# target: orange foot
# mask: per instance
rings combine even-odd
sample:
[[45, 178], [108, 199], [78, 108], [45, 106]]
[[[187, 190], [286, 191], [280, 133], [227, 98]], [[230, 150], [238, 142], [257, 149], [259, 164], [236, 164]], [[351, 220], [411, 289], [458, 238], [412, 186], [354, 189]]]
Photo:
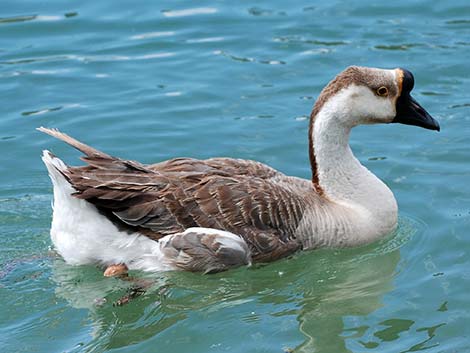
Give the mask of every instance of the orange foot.
[[109, 277], [122, 276], [126, 276], [128, 273], [128, 267], [124, 264], [114, 264], [116, 265], [112, 265], [108, 266], [104, 272], [104, 276]]

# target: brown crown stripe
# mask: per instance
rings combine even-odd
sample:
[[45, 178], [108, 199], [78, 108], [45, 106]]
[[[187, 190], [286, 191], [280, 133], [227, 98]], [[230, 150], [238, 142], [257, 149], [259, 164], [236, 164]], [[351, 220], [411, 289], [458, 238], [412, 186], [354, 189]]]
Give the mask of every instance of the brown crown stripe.
[[315, 115], [313, 111], [312, 112], [310, 117], [309, 130], [308, 128], [309, 153], [309, 157], [311, 166], [312, 174], [312, 180], [313, 186], [315, 191], [321, 194], [323, 193], [319, 183], [319, 179], [317, 165], [314, 151], [313, 138], [313, 131]]

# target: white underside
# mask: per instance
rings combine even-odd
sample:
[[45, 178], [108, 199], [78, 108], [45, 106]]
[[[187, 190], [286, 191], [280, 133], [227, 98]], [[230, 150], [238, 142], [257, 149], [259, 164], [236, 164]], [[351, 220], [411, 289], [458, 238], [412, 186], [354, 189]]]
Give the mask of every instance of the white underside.
[[[137, 232], [133, 233], [119, 230], [111, 221], [97, 211], [95, 206], [88, 202], [72, 196], [75, 191], [59, 171], [67, 168], [65, 164], [58, 158], [51, 155], [48, 151], [44, 151], [42, 158], [47, 168], [53, 184], [54, 195], [53, 208], [53, 218], [51, 228], [51, 239], [56, 249], [66, 262], [73, 265], [94, 264], [107, 265], [123, 263], [131, 270], [156, 271], [179, 270], [173, 263], [174, 259], [166, 258], [161, 250], [164, 245], [176, 234], [168, 235], [157, 242]], [[187, 232], [200, 232], [205, 234], [214, 233], [220, 235], [219, 242], [230, 247], [240, 247], [241, 238], [234, 234], [220, 230], [203, 228], [189, 228], [183, 234]]]

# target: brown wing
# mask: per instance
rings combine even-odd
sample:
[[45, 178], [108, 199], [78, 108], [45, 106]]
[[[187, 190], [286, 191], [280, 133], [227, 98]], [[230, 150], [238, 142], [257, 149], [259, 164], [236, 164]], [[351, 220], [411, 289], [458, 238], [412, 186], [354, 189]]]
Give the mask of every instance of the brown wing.
[[190, 158], [176, 158], [170, 160], [146, 166], [151, 170], [164, 173], [167, 175], [174, 175], [178, 177], [185, 175], [192, 174], [208, 176], [216, 175], [229, 177], [232, 176], [250, 176], [265, 179], [284, 176], [282, 173], [262, 163], [254, 161], [248, 160], [225, 158], [213, 158], [205, 160], [201, 160]]
[[[55, 131], [43, 129], [43, 131], [63, 140], [87, 154], [82, 159], [89, 164], [84, 167], [69, 167], [64, 173], [76, 191], [75, 196], [90, 202], [108, 217], [123, 227], [137, 230], [153, 239], [158, 239], [166, 235], [182, 231], [187, 228], [195, 226], [227, 230], [244, 237], [251, 248], [253, 259], [265, 261], [285, 256], [298, 248], [299, 244], [294, 238], [295, 231], [302, 217], [305, 206], [303, 199], [269, 178], [281, 175], [270, 168], [256, 162], [222, 159], [203, 161], [188, 159], [176, 159], [148, 167], [133, 161], [126, 161], [107, 155], [82, 144], [68, 136]], [[260, 177], [256, 176], [256, 168], [260, 169]], [[251, 166], [243, 171], [243, 164]], [[238, 175], [233, 173], [239, 171]]]

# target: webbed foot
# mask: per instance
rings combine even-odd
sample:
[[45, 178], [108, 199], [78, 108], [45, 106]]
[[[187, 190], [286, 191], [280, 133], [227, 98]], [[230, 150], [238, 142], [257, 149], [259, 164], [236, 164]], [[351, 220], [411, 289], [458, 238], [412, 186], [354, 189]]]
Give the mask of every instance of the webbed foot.
[[106, 277], [128, 276], [128, 267], [124, 264], [115, 264], [107, 267], [103, 274]]

